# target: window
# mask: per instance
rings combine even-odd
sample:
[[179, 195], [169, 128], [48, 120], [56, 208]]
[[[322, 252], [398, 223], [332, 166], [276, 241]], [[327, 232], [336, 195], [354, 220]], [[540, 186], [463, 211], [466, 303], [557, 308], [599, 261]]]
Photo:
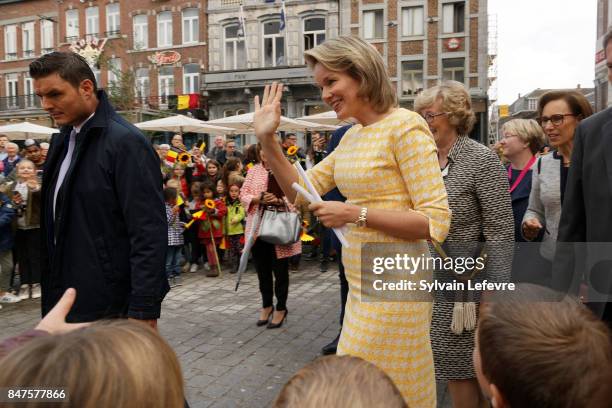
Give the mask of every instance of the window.
[[6, 88], [7, 104], [9, 108], [18, 108], [18, 97], [17, 99], [18, 91], [18, 74], [14, 73], [6, 74]]
[[537, 110], [538, 102], [538, 98], [529, 98], [528, 101], [528, 110], [531, 111], [535, 111]]
[[402, 36], [420, 36], [424, 34], [424, 8], [421, 6], [417, 7], [408, 7], [402, 9]]
[[139, 68], [136, 72], [136, 79], [135, 84], [136, 86], [135, 95], [138, 101], [142, 104], [146, 104], [147, 100], [150, 95], [149, 70], [146, 68]]
[[41, 20], [41, 43], [42, 53], [44, 54], [52, 52], [54, 49], [54, 31], [53, 22], [48, 20]]
[[34, 55], [34, 22], [27, 22], [22, 25], [22, 39], [23, 57], [30, 57]]
[[462, 58], [457, 58], [453, 59], [443, 59], [443, 80], [454, 80], [459, 82], [464, 83], [465, 79], [464, 72], [465, 74], [464, 59]]
[[199, 93], [199, 84], [200, 68], [198, 64], [186, 64], [183, 68], [183, 93], [188, 94], [195, 93]]
[[244, 37], [238, 35], [239, 25], [236, 24], [225, 27], [224, 67], [226, 70], [246, 68], [247, 63], [246, 59], [245, 44]]
[[76, 9], [66, 10], [66, 42], [75, 41], [80, 37], [79, 28], [79, 11]]
[[363, 35], [364, 39], [380, 39], [384, 38], [383, 19], [383, 10], [372, 10], [368, 11], [363, 11]]
[[167, 105], [168, 101], [168, 96], [174, 93], [174, 76], [173, 67], [163, 67], [159, 69], [158, 76], [158, 87], [160, 99], [160, 104]]
[[108, 64], [108, 86], [119, 86], [120, 77], [121, 73], [121, 58], [110, 58]]
[[403, 96], [412, 96], [417, 94], [422, 91], [424, 87], [423, 76], [423, 61], [406, 61], [402, 63], [402, 82], [401, 84]]
[[183, 10], [182, 17], [183, 44], [196, 43], [199, 41], [199, 10], [196, 8], [190, 8]]
[[458, 2], [454, 3], [448, 3], [443, 5], [443, 33], [459, 33], [464, 32], [465, 6], [465, 2]]
[[304, 20], [304, 50], [308, 50], [320, 44], [325, 41], [326, 36], [325, 27], [325, 19], [320, 17], [310, 18]]
[[16, 25], [6, 25], [5, 28], [5, 60], [12, 60], [17, 58], [16, 43]]
[[144, 49], [148, 48], [148, 16], [145, 14], [142, 14], [134, 16], [133, 21], [133, 39], [134, 41], [133, 48], [137, 50], [140, 49]]
[[95, 79], [96, 83], [96, 86], [99, 87], [101, 86], [101, 79], [100, 81], [101, 76], [101, 72], [99, 67], [97, 66], [93, 66], [92, 69]]
[[33, 80], [28, 73], [24, 73], [24, 89], [25, 107], [30, 108], [36, 106], [37, 99], [34, 91], [33, 84]]
[[99, 33], [99, 12], [98, 7], [87, 7], [86, 10], [86, 38], [91, 39], [89, 38], [98, 37]]
[[173, 41], [172, 36], [172, 13], [168, 11], [157, 14], [157, 47], [166, 47], [171, 46]]
[[263, 37], [264, 41], [264, 67], [273, 67], [285, 64], [285, 45], [283, 33], [280, 33], [280, 21], [264, 22], [263, 29], [264, 33]]
[[118, 35], [120, 32], [120, 12], [119, 3], [111, 3], [106, 6], [106, 35], [109, 36]]

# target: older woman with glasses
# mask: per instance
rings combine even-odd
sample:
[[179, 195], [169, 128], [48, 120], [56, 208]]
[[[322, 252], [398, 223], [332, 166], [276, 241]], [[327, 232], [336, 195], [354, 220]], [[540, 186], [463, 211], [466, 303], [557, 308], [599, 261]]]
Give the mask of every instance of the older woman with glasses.
[[[426, 90], [418, 96], [415, 102], [415, 110], [425, 118], [433, 134], [438, 150], [438, 160], [443, 176], [452, 216], [450, 229], [446, 242], [452, 248], [465, 244], [470, 247], [475, 246], [477, 242], [512, 243], [514, 234], [513, 220], [507, 173], [495, 153], [483, 145], [471, 139], [468, 135], [475, 123], [475, 115], [472, 109], [470, 96], [462, 83], [450, 81]], [[472, 361], [474, 345], [474, 324], [466, 324], [476, 320], [478, 295], [464, 290], [436, 292], [432, 319], [431, 338], [437, 381], [447, 381], [454, 407], [481, 407], [485, 402], [478, 385]], [[489, 260], [483, 273], [487, 273], [487, 279], [508, 279], [510, 274], [510, 259], [488, 253]], [[455, 279], [453, 272], [445, 270], [434, 270], [435, 281], [452, 283]], [[444, 259], [447, 249], [434, 245], [435, 251]]]
[[579, 122], [592, 114], [592, 108], [588, 101], [582, 94], [572, 91], [553, 91], [545, 94], [540, 98], [538, 109], [539, 116], [538, 120], [549, 140], [549, 145], [554, 149], [552, 153], [539, 158], [532, 179], [532, 189], [529, 201], [529, 205], [522, 222], [522, 234], [528, 240], [534, 240], [543, 230], [542, 244], [540, 248], [540, 254], [547, 262], [546, 274], [550, 275], [551, 262], [555, 253], [555, 245], [568, 172], [571, 164], [570, 160], [573, 147], [574, 133]]

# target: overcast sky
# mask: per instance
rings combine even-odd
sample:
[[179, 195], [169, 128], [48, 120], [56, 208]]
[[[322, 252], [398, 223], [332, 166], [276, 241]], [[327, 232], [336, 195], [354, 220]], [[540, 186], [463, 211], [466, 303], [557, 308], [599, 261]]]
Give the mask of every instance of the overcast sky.
[[597, 0], [489, 0], [489, 14], [497, 14], [498, 36], [498, 104], [509, 104], [515, 101], [519, 93], [525, 94], [537, 88], [571, 88], [579, 84], [583, 87], [593, 87], [596, 33]]

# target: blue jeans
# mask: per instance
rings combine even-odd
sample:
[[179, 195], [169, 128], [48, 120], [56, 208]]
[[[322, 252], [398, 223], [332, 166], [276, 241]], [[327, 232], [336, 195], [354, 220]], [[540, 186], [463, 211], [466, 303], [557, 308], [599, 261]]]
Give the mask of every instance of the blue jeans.
[[166, 272], [167, 278], [171, 278], [171, 277], [180, 275], [180, 264], [182, 244], [177, 246], [168, 246], [166, 256]]

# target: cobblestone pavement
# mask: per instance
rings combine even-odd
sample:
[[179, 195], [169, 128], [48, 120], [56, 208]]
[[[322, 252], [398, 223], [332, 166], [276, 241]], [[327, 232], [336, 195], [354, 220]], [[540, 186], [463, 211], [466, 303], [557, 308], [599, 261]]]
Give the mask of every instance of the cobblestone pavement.
[[[202, 272], [184, 274], [183, 285], [171, 290], [162, 306], [162, 316], [159, 322], [160, 331], [179, 356], [186, 385], [186, 396], [191, 407], [268, 407], [286, 381], [300, 368], [320, 355], [320, 348], [335, 337], [338, 331], [339, 285], [336, 268], [332, 267], [325, 273], [320, 273], [316, 262], [303, 261], [299, 272], [290, 272], [290, 285], [287, 322], [279, 329], [271, 330], [255, 326], [261, 304], [256, 274], [250, 269], [244, 276], [238, 292], [234, 292], [235, 276], [225, 272], [221, 278], [205, 278]], [[0, 313], [0, 340], [34, 327], [39, 318], [39, 301], [29, 300], [13, 305], [4, 305]], [[439, 387], [439, 406], [447, 405], [444, 387]]]

